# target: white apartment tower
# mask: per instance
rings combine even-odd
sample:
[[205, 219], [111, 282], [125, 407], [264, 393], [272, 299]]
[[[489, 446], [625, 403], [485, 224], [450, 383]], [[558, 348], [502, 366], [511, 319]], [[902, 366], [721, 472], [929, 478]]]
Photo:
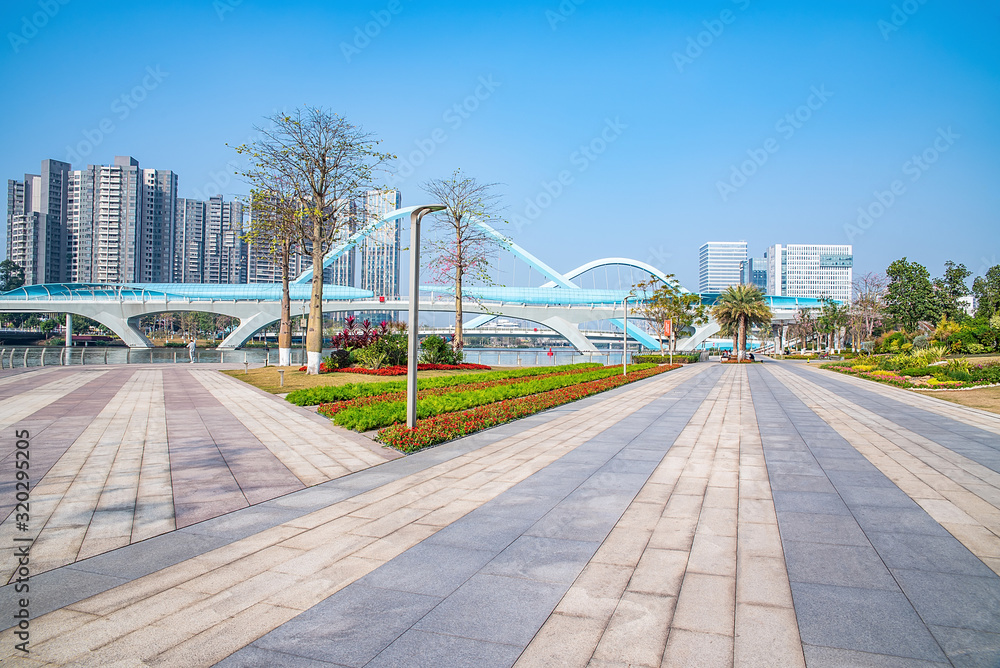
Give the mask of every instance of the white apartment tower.
[[67, 281], [66, 263], [67, 241], [65, 222], [67, 203], [69, 164], [55, 160], [43, 160], [39, 175], [25, 174], [23, 181], [8, 180], [7, 237], [7, 258], [12, 260], [25, 270], [25, 284], [52, 283]]
[[699, 292], [717, 293], [732, 285], [740, 285], [743, 281], [743, 273], [747, 258], [747, 244], [744, 240], [737, 242], [708, 242], [701, 246], [699, 253]]
[[765, 254], [767, 265], [767, 293], [776, 296], [819, 298], [828, 297], [841, 302], [849, 302], [852, 296], [853, 249], [851, 245], [776, 244], [769, 247]]

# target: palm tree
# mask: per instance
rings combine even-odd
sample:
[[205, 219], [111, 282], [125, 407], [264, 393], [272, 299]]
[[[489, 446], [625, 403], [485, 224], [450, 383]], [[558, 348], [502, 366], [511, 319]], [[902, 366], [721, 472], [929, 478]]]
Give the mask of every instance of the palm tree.
[[735, 285], [727, 288], [720, 296], [712, 308], [712, 314], [720, 325], [736, 324], [738, 333], [738, 340], [737, 361], [743, 361], [746, 353], [747, 330], [754, 325], [762, 326], [770, 323], [772, 314], [764, 299], [764, 294], [754, 285]]

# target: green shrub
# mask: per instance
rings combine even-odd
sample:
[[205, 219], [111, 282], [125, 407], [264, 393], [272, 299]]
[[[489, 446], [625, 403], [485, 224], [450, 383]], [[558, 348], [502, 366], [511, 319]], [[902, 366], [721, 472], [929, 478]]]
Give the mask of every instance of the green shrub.
[[1000, 383], [1000, 364], [995, 363], [978, 366], [972, 366], [967, 370], [973, 381], [993, 384]]
[[913, 343], [913, 347], [918, 350], [925, 349], [929, 347], [929, 338], [925, 335], [919, 335], [914, 338]]
[[351, 355], [350, 351], [343, 349], [339, 349], [331, 352], [330, 356], [324, 358], [323, 363], [327, 369], [337, 369], [349, 367], [351, 363]]
[[970, 343], [966, 346], [970, 354], [983, 354], [989, 351], [989, 348], [985, 345], [978, 343]]
[[[655, 354], [634, 354], [631, 359], [631, 363], [636, 364], [660, 364], [669, 363], [670, 359], [669, 354], [661, 355], [657, 353]], [[673, 358], [674, 363], [697, 363], [700, 359], [700, 353], [686, 354], [688, 353], [674, 353]]]
[[930, 376], [945, 375], [945, 369], [941, 366], [932, 367], [928, 366], [909, 368], [899, 371], [900, 375], [914, 377], [932, 375]]
[[455, 350], [442, 338], [438, 336], [428, 336], [421, 340], [421, 347], [420, 362], [434, 364], [461, 364], [464, 356], [461, 350]]

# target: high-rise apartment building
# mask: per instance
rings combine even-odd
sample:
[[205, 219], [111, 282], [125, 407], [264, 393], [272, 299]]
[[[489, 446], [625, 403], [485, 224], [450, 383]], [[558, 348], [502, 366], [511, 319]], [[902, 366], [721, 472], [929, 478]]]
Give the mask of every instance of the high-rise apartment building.
[[243, 204], [237, 201], [225, 202], [221, 196], [215, 196], [206, 201], [181, 198], [176, 199], [175, 215], [176, 225], [172, 241], [173, 255], [171, 281], [181, 283], [210, 283], [215, 284], [248, 283], [248, 261], [247, 245], [243, 240]]
[[63, 282], [67, 280], [66, 259], [67, 244], [66, 227], [66, 216], [69, 164], [55, 160], [42, 160], [40, 174], [25, 174], [23, 181], [8, 180], [7, 237], [7, 257], [15, 262], [24, 269], [26, 284]]
[[741, 284], [743, 280], [743, 272], [744, 266], [747, 261], [747, 244], [744, 240], [737, 242], [707, 242], [700, 248], [699, 257], [699, 292], [717, 293], [722, 291], [728, 286]]
[[[401, 226], [398, 219], [385, 224], [362, 241], [359, 251], [361, 278], [359, 287], [364, 290], [372, 290], [376, 296], [384, 296], [388, 298], [398, 298], [400, 294], [400, 272]], [[373, 190], [366, 192], [360, 200], [358, 208], [358, 225], [366, 225], [374, 221], [401, 206], [401, 196], [398, 190], [383, 191]]]
[[782, 296], [818, 298], [827, 297], [843, 302], [850, 301], [852, 294], [853, 251], [851, 245], [776, 244], [769, 247], [765, 254], [767, 265], [767, 294]]

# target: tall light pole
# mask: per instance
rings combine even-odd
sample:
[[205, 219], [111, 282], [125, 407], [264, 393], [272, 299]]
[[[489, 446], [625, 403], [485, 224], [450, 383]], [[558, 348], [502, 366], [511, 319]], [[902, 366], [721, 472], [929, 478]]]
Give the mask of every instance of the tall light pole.
[[627, 319], [628, 315], [627, 304], [630, 296], [625, 296], [623, 303], [624, 314], [623, 321], [623, 376], [627, 375], [627, 328], [628, 324]]
[[408, 324], [409, 328], [408, 343], [408, 349], [406, 417], [407, 428], [412, 429], [416, 427], [417, 413], [417, 375], [418, 353], [419, 297], [420, 232], [420, 222], [424, 215], [445, 209], [444, 205], [427, 205], [414, 210], [411, 214], [410, 271]]

